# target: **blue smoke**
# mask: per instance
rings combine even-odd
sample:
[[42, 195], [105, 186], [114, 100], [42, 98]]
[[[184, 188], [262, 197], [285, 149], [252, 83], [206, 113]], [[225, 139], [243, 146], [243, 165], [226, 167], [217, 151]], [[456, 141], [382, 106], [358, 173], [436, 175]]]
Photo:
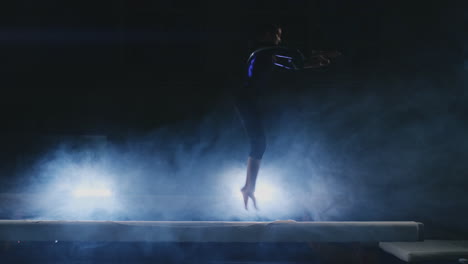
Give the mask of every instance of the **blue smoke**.
[[[258, 179], [258, 196], [260, 211], [244, 211], [239, 190], [245, 180], [245, 166], [248, 150], [248, 141], [234, 110], [229, 104], [220, 104], [200, 120], [188, 120], [169, 125], [148, 133], [127, 138], [125, 142], [116, 143], [109, 141], [78, 145], [71, 142], [64, 142], [39, 159], [24, 181], [27, 190], [38, 195], [39, 199], [25, 203], [34, 218], [50, 219], [125, 220], [273, 220], [281, 219], [312, 220], [410, 220], [446, 223], [450, 212], [456, 212], [467, 204], [462, 186], [467, 182], [464, 176], [467, 144], [465, 137], [467, 126], [461, 119], [461, 112], [450, 110], [459, 98], [427, 79], [396, 80], [392, 77], [363, 80], [357, 90], [354, 83], [341, 82], [342, 87], [321, 88], [312, 87], [317, 80], [302, 79], [302, 91], [294, 93], [280, 91], [264, 98], [268, 117], [265, 121], [268, 145]], [[112, 190], [112, 198], [84, 202], [66, 199], [76, 186], [98, 186]]]

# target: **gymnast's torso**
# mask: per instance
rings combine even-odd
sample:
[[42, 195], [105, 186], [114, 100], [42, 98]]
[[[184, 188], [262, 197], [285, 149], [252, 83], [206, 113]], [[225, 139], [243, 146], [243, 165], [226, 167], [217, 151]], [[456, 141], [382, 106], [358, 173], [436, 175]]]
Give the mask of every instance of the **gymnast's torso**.
[[299, 50], [280, 46], [269, 46], [257, 49], [253, 52], [251, 54], [247, 61], [247, 65], [245, 73], [243, 88], [243, 92], [259, 95], [259, 93], [264, 92], [268, 87], [272, 79], [275, 72], [279, 70], [297, 70], [303, 67], [304, 57]]

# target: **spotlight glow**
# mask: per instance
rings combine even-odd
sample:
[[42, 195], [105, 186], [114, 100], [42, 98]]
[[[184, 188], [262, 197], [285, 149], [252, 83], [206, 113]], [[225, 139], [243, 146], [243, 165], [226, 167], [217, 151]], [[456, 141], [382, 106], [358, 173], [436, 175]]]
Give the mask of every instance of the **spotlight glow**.
[[271, 202], [277, 200], [281, 195], [279, 188], [272, 183], [268, 182], [261, 182], [263, 183], [259, 184], [257, 188], [255, 193], [256, 197], [260, 199], [265, 202]]
[[240, 190], [245, 182], [245, 166], [238, 166], [226, 169], [219, 178], [220, 193], [225, 199], [230, 209], [229, 214], [225, 217], [235, 217], [238, 219], [253, 221], [262, 220], [275, 220], [287, 217], [298, 212], [297, 202], [294, 201], [295, 197], [286, 191], [289, 190], [286, 177], [287, 173], [277, 167], [268, 164], [262, 167], [256, 186], [255, 195], [257, 199], [258, 211], [253, 209], [252, 201], [249, 200], [248, 210], [244, 210], [243, 199]]
[[83, 188], [78, 188], [80, 189], [75, 189], [73, 192], [73, 196], [78, 198], [83, 197], [108, 197], [112, 196], [112, 192], [108, 189], [95, 189], [87, 188], [89, 189]]
[[97, 159], [92, 159], [87, 157], [85, 160], [75, 160], [70, 157], [67, 158], [61, 157], [59, 161], [52, 162], [45, 176], [49, 181], [48, 186], [42, 185], [40, 190], [41, 198], [37, 200], [35, 208], [40, 208], [40, 217], [58, 220], [103, 220], [110, 219], [120, 213], [123, 207], [118, 186], [115, 184], [117, 177], [113, 167], [106, 163]]

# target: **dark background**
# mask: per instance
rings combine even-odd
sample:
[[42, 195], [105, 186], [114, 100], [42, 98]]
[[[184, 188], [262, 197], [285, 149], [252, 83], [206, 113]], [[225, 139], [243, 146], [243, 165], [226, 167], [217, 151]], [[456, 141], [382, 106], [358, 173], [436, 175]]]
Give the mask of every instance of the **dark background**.
[[[407, 173], [415, 177], [405, 183], [416, 185], [427, 180], [440, 187], [440, 182], [448, 183], [434, 200], [448, 199], [439, 205], [440, 225], [450, 229], [451, 222], [444, 217], [455, 214], [452, 219], [467, 220], [466, 204], [453, 194], [465, 195], [468, 184], [465, 167], [467, 154], [464, 136], [468, 130], [466, 125], [467, 45], [466, 1], [395, 1], [375, 0], [341, 1], [337, 0], [201, 1], [43, 1], [16, 0], [0, 9], [0, 70], [1, 74], [0, 113], [0, 167], [3, 191], [7, 192], [16, 178], [54, 143], [66, 137], [85, 136], [103, 136], [115, 142], [186, 122], [196, 123], [218, 107], [230, 105], [232, 91], [241, 84], [243, 66], [248, 55], [248, 38], [256, 24], [270, 22], [282, 24], [284, 45], [301, 49], [307, 56], [314, 50], [340, 50], [343, 55], [329, 68], [289, 75], [278, 74], [270, 96], [283, 95], [285, 105], [293, 104], [285, 98], [300, 97], [304, 104], [322, 114], [303, 126], [311, 128], [319, 121], [332, 122], [334, 114], [339, 114], [340, 126], [330, 123], [322, 128], [344, 152], [340, 136], [363, 133], [354, 141], [353, 150], [359, 152], [354, 158], [371, 155], [378, 161], [379, 149], [386, 152], [380, 158], [386, 162], [361, 162], [353, 165], [371, 168], [375, 171], [386, 171], [390, 168], [411, 166], [418, 169]], [[362, 98], [372, 97], [369, 108], [358, 108]], [[396, 191], [399, 185], [393, 182], [379, 190]], [[428, 212], [417, 219], [430, 223], [432, 215]], [[370, 126], [376, 137], [369, 138], [365, 129]], [[410, 152], [412, 164], [406, 164], [405, 154]], [[418, 130], [400, 134], [400, 128]], [[404, 197], [411, 197], [412, 191], [406, 191]], [[405, 218], [403, 214], [391, 219]], [[370, 216], [361, 219], [377, 219]]]
[[401, 1], [302, 1], [233, 1], [229, 2], [209, 1], [101, 1], [94, 3], [79, 1], [66, 2], [58, 1], [17, 1], [2, 9], [1, 24], [2, 88], [2, 123], [7, 131], [72, 133], [92, 131], [108, 132], [110, 126], [144, 128], [153, 128], [172, 121], [202, 114], [214, 104], [237, 76], [246, 56], [248, 31], [261, 22], [273, 22], [283, 25], [285, 33], [284, 38], [287, 45], [300, 48], [306, 54], [312, 49], [336, 49], [342, 51], [345, 70], [364, 69], [369, 77], [379, 71], [387, 74], [420, 75], [448, 82], [454, 79], [442, 75], [451, 72], [464, 60], [462, 56], [466, 35], [464, 2], [418, 1], [408, 3]]

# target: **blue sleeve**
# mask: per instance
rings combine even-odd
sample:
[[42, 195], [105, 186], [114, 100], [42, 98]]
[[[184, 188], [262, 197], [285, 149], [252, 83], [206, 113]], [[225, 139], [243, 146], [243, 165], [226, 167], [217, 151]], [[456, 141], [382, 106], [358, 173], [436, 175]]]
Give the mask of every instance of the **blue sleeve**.
[[284, 48], [280, 50], [278, 50], [278, 53], [274, 56], [276, 57], [275, 66], [282, 68], [284, 68], [290, 70], [299, 70], [303, 68], [305, 59], [304, 55], [297, 49], [288, 49]]

